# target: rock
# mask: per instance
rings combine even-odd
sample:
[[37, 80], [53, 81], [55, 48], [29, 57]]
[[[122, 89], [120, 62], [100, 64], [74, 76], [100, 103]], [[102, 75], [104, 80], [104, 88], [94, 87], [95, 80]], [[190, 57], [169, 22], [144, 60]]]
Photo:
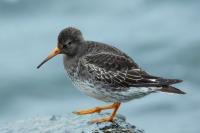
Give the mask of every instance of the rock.
[[23, 120], [12, 123], [5, 124], [0, 126], [0, 133], [142, 133], [145, 131], [137, 129], [134, 125], [127, 123], [125, 117], [121, 115], [117, 115], [116, 118], [113, 123], [109, 122], [106, 123], [92, 124], [88, 122], [92, 119], [99, 118], [108, 116], [110, 114], [103, 113], [105, 114], [97, 114], [80, 116], [74, 115], [72, 114], [64, 116], [55, 116], [55, 115], [51, 117], [37, 117], [25, 120]]

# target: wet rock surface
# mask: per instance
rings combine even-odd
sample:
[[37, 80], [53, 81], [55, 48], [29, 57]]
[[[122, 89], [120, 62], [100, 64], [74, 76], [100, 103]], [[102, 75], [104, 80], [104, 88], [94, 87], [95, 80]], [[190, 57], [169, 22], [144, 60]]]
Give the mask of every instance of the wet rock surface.
[[6, 124], [0, 125], [0, 133], [144, 133], [144, 131], [136, 128], [137, 127], [129, 123], [127, 123], [125, 117], [121, 115], [117, 115], [113, 123], [109, 122], [105, 123], [92, 124], [88, 122], [92, 119], [99, 118], [108, 116], [110, 114], [97, 114], [81, 116], [70, 114], [71, 115], [60, 116], [42, 117], [37, 117], [28, 119]]

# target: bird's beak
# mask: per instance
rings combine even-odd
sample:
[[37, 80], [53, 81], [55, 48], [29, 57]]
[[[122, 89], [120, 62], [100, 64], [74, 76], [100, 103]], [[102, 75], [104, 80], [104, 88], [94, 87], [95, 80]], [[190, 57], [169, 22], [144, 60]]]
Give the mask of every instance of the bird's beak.
[[48, 56], [48, 57], [41, 62], [37, 67], [38, 70], [42, 65], [55, 56], [61, 53], [61, 51], [57, 46]]

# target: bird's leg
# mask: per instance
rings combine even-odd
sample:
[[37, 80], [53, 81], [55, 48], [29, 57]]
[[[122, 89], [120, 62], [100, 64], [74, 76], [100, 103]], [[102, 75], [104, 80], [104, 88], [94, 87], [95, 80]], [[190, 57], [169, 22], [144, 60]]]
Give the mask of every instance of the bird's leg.
[[105, 106], [97, 107], [90, 109], [83, 110], [75, 112], [72, 113], [79, 115], [83, 115], [95, 113], [100, 113], [102, 110], [111, 109], [115, 108], [116, 104], [115, 106], [116, 103], [113, 104]]
[[114, 103], [112, 106], [112, 107], [114, 110], [112, 113], [110, 117], [100, 118], [101, 119], [96, 119], [89, 121], [92, 123], [97, 123], [108, 122], [112, 122], [115, 116], [117, 111], [119, 108], [121, 103]]

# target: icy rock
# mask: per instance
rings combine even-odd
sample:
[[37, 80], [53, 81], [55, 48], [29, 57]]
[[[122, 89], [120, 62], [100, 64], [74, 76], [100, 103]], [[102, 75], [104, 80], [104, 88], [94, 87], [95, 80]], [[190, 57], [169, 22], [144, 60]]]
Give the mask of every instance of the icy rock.
[[134, 125], [127, 123], [125, 117], [121, 115], [117, 115], [113, 123], [109, 122], [106, 123], [92, 124], [88, 122], [92, 119], [99, 118], [108, 116], [111, 114], [107, 114], [103, 113], [105, 114], [96, 114], [90, 115], [78, 116], [73, 114], [62, 116], [54, 116], [56, 115], [49, 117], [37, 117], [28, 119], [6, 124], [1, 125], [0, 128], [0, 133], [142, 133], [145, 131], [137, 129]]

